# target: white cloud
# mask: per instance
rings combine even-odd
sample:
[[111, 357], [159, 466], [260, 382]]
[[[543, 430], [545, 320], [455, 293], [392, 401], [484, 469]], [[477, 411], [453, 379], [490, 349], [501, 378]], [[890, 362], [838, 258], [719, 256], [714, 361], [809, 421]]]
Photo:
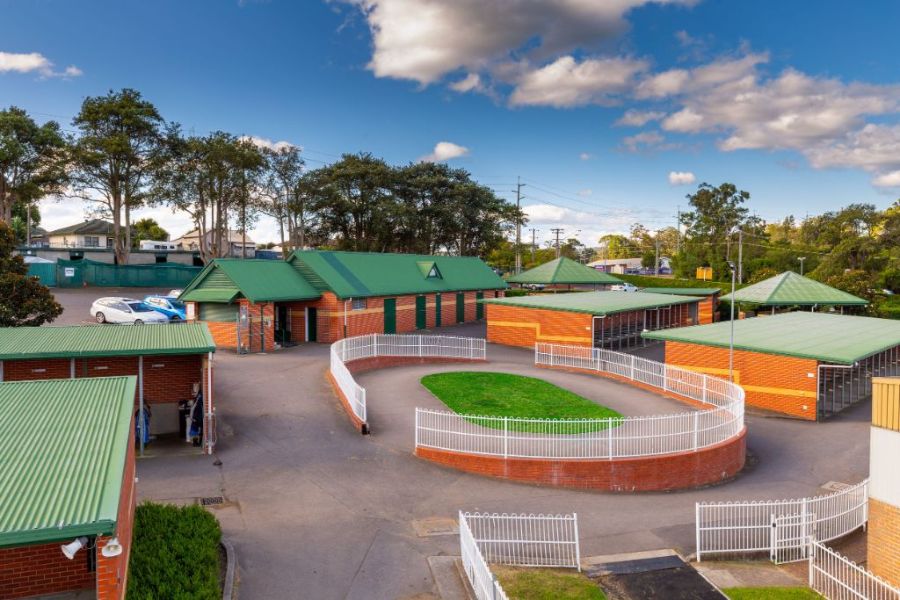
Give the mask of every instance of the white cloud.
[[622, 146], [626, 151], [634, 153], [641, 152], [652, 152], [672, 150], [680, 147], [680, 144], [668, 142], [665, 137], [657, 131], [646, 131], [630, 136], [624, 137], [622, 141]]
[[615, 125], [640, 127], [650, 122], [659, 120], [665, 116], [665, 112], [651, 111], [642, 111], [634, 109], [628, 109], [615, 123]]
[[690, 75], [688, 71], [684, 69], [673, 69], [649, 77], [641, 81], [637, 87], [635, 94], [637, 98], [660, 98], [679, 93], [684, 89], [690, 79]]
[[900, 170], [885, 173], [874, 178], [872, 183], [877, 187], [886, 187], [895, 188], [900, 187]]
[[671, 185], [688, 185], [693, 184], [696, 180], [695, 173], [683, 171], [670, 171], [668, 175], [668, 180]]
[[594, 246], [599, 238], [609, 233], [625, 233], [629, 231], [631, 224], [639, 220], [641, 216], [630, 209], [617, 209], [600, 212], [583, 211], [547, 204], [533, 204], [522, 207], [529, 220], [528, 226], [536, 228], [539, 232], [539, 239], [546, 241], [553, 239], [550, 229], [558, 227], [564, 229], [563, 238], [575, 237], [587, 246]]
[[581, 152], [579, 155], [579, 159], [583, 161], [587, 161], [593, 158], [593, 154], [586, 152]]
[[278, 152], [285, 149], [289, 149], [297, 146], [287, 141], [274, 141], [270, 139], [257, 136], [241, 136], [239, 139], [243, 141], [249, 141], [258, 147], [264, 149], [266, 149]]
[[592, 189], [589, 189], [585, 188], [587, 189], [582, 189], [578, 191], [578, 195], [582, 197], [588, 197], [592, 195], [593, 193]]
[[483, 87], [482, 81], [480, 75], [476, 73], [469, 73], [466, 77], [453, 83], [449, 87], [453, 90], [462, 93], [473, 91], [481, 90]]
[[441, 162], [468, 155], [470, 151], [468, 148], [448, 141], [441, 141], [435, 145], [433, 151], [429, 154], [420, 158], [420, 162]]
[[519, 78], [509, 101], [512, 106], [534, 105], [558, 107], [570, 107], [591, 104], [610, 104], [614, 102], [614, 96], [628, 90], [632, 86], [635, 75], [647, 69], [648, 65], [645, 61], [627, 58], [591, 58], [578, 62], [573, 56], [562, 56], [548, 65], [527, 72]]
[[13, 53], [0, 51], [0, 73], [14, 72], [19, 73], [26, 73], [35, 72], [39, 74], [43, 77], [72, 77], [81, 76], [82, 70], [72, 64], [61, 72], [54, 71], [54, 65], [51, 61], [41, 54], [36, 52], [26, 53]]

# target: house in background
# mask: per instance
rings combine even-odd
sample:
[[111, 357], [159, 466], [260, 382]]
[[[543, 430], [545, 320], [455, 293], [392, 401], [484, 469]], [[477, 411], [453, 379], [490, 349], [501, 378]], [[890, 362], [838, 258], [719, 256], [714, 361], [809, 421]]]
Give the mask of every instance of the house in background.
[[113, 223], [100, 219], [93, 219], [45, 233], [43, 240], [48, 247], [55, 248], [112, 248], [114, 244]]
[[[224, 251], [219, 254], [224, 258], [255, 258], [256, 248], [256, 243], [248, 236], [245, 237], [240, 231], [234, 230], [228, 230], [223, 237]], [[198, 251], [200, 248], [200, 242], [201, 236], [199, 230], [195, 229], [185, 234], [173, 242], [179, 250], [192, 251]], [[207, 245], [212, 245], [215, 236], [212, 231], [208, 231], [205, 235]], [[246, 246], [246, 253], [243, 251]]]
[[[628, 274], [653, 273], [652, 267], [648, 268], [643, 267], [641, 257], [627, 258], [603, 259], [588, 262], [587, 266], [607, 273], [620, 274]], [[660, 255], [659, 262], [659, 274], [671, 274], [672, 270], [671, 265], [671, 258]]]

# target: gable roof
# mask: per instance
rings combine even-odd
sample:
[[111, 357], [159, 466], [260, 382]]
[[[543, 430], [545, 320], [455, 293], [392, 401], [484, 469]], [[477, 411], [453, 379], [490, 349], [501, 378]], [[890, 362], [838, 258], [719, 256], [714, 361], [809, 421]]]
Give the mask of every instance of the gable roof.
[[[800, 311], [734, 321], [734, 348], [762, 353], [814, 359], [823, 362], [842, 364], [851, 364], [866, 357], [900, 345], [900, 321], [867, 317]], [[644, 338], [690, 343], [725, 348], [729, 347], [731, 321], [723, 321], [718, 323], [647, 332], [642, 334]]]
[[638, 292], [610, 291], [599, 291], [597, 292], [581, 292], [561, 294], [545, 294], [541, 295], [482, 300], [483, 303], [581, 313], [586, 313], [601, 316], [629, 311], [658, 308], [678, 304], [698, 302], [698, 298], [685, 296], [653, 294]]
[[[302, 250], [297, 250], [288, 258], [288, 263], [318, 291], [331, 291], [340, 298], [350, 298], [474, 290], [493, 290], [506, 288], [507, 284], [477, 257], [439, 256], [385, 253]], [[436, 269], [438, 276], [429, 277], [432, 268]]]
[[181, 354], [197, 354], [215, 351], [215, 345], [205, 322], [135, 326], [127, 325], [90, 325], [0, 328], [0, 360], [47, 358], [76, 358], [94, 356], [123, 356]]
[[565, 257], [560, 257], [511, 277], [507, 281], [512, 283], [529, 284], [620, 284], [622, 280], [604, 272], [592, 268]]
[[286, 262], [276, 260], [258, 259], [216, 259], [204, 268], [188, 285], [180, 295], [180, 299], [186, 301], [228, 303], [241, 296], [255, 303], [262, 302], [317, 299], [322, 295], [308, 281]]
[[[733, 296], [736, 301], [767, 306], [806, 305], [867, 305], [868, 301], [814, 280], [805, 277], [791, 271], [787, 271], [778, 275], [736, 291]], [[732, 294], [722, 296], [722, 300], [731, 302]]]
[[132, 376], [13, 382], [0, 383], [0, 491], [0, 547], [64, 540], [83, 535], [112, 535], [116, 533], [118, 509], [131, 435], [130, 425], [137, 380]]
[[78, 223], [48, 232], [44, 235], [50, 236], [69, 235], [112, 235], [113, 229], [113, 224], [107, 221], [100, 219], [93, 219]]

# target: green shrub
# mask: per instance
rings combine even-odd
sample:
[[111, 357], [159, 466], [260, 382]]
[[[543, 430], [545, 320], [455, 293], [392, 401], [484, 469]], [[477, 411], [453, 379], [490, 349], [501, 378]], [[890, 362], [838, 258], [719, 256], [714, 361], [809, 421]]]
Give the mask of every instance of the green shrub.
[[[696, 288], [719, 288], [723, 294], [731, 293], [731, 285], [730, 278], [727, 282], [713, 281], [707, 281], [695, 279], [683, 279], [649, 276], [621, 274], [616, 274], [615, 276], [638, 287]], [[746, 285], [737, 284], [735, 289], [740, 289]]]
[[525, 296], [529, 295], [529, 290], [518, 288], [510, 288], [505, 291], [505, 297], [518, 297]]
[[194, 505], [182, 507], [147, 502], [138, 506], [135, 514], [134, 529], [129, 568], [127, 596], [129, 600], [154, 600], [164, 598], [174, 600], [213, 600], [221, 597], [219, 582], [219, 544], [221, 537], [221, 530], [215, 517], [199, 506]]

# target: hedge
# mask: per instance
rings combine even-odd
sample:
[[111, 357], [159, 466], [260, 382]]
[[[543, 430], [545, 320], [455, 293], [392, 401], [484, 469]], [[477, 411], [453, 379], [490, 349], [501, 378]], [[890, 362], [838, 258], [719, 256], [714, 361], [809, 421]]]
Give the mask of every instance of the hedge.
[[217, 520], [213, 515], [197, 505], [183, 506], [165, 505], [146, 502], [136, 508], [128, 581], [127, 596], [129, 600], [153, 600], [164, 598], [175, 600], [212, 600], [220, 598], [222, 593], [219, 584], [221, 531]]

